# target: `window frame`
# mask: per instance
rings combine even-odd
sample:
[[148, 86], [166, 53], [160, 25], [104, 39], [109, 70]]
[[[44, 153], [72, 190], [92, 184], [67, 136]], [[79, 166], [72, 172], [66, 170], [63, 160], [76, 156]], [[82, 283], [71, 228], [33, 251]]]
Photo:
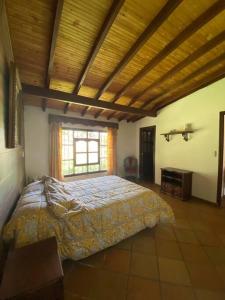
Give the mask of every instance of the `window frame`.
[[[101, 144], [100, 139], [100, 133], [99, 135], [99, 139], [90, 138], [89, 140], [88, 136], [88, 132], [95, 132], [102, 133], [106, 133], [108, 132], [103, 130], [87, 129], [72, 128], [66, 127], [62, 127], [62, 130], [70, 130], [74, 132], [75, 131], [83, 131], [87, 132], [87, 138], [74, 138], [73, 136], [73, 156], [74, 154], [73, 162], [73, 166], [81, 167], [82, 166], [94, 165], [99, 164], [100, 167], [100, 161], [101, 159], [100, 154], [101, 148], [100, 150]], [[87, 141], [87, 152], [78, 152], [81, 153], [87, 153], [87, 163], [85, 164], [81, 164], [77, 165], [76, 162], [76, 145], [75, 141], [80, 141], [81, 140]], [[98, 163], [89, 163], [88, 160], [88, 141], [93, 141], [91, 140], [99, 142], [98, 143]], [[103, 173], [107, 172], [107, 169], [103, 169], [105, 170], [94, 171], [92, 172], [76, 173], [65, 175], [62, 176], [66, 177], [70, 177], [83, 175], [99, 173]], [[107, 148], [107, 145], [102, 145], [103, 146]], [[105, 159], [107, 159], [107, 155], [106, 157], [102, 157]], [[90, 152], [93, 153], [97, 153], [95, 152]], [[62, 146], [63, 148], [63, 143]]]

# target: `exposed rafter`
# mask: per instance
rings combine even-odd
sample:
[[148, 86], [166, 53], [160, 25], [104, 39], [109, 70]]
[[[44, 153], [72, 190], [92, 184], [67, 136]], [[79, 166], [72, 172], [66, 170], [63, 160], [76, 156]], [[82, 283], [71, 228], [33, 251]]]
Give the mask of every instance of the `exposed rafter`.
[[118, 119], [119, 123], [120, 122], [126, 119], [127, 117], [128, 119], [130, 115], [126, 113], [124, 114], [122, 114]]
[[125, 0], [114, 0], [110, 9], [101, 28], [97, 38], [91, 50], [84, 67], [76, 84], [74, 91], [75, 94], [79, 94], [78, 93], [83, 83], [92, 64], [94, 60], [97, 55], [99, 50], [104, 42], [105, 38], [109, 31]]
[[217, 15], [225, 9], [225, 0], [219, 0], [209, 8], [194, 21], [189, 25], [181, 32], [177, 35], [175, 39], [168, 44], [138, 73], [116, 94], [112, 102], [114, 103], [130, 89], [134, 85], [143, 77], [149, 72], [166, 57], [178, 47], [186, 40]]
[[[125, 0], [114, 0], [110, 9], [101, 28], [97, 38], [91, 50], [84, 67], [80, 75], [73, 92], [76, 94], [78, 94], [81, 87], [83, 83], [84, 82], [89, 70], [97, 55], [99, 50], [104, 42], [105, 38], [109, 31], [112, 25], [122, 6]], [[85, 114], [87, 110], [84, 110], [83, 114]], [[102, 111], [100, 109], [99, 114], [100, 115]]]
[[70, 93], [63, 92], [58, 90], [53, 90], [39, 87], [30, 85], [22, 84], [22, 91], [24, 95], [34, 96], [42, 98], [50, 99], [54, 99], [54, 101], [58, 101], [68, 103], [82, 104], [83, 105], [89, 106], [106, 109], [129, 113], [133, 114], [142, 115], [152, 116], [151, 112], [149, 112], [145, 110], [140, 109], [112, 103], [100, 100], [97, 100], [90, 98], [78, 95], [74, 95]]
[[217, 70], [210, 74], [205, 78], [203, 82], [198, 82], [193, 86], [189, 89], [185, 91], [180, 91], [175, 97], [171, 97], [171, 96], [162, 103], [160, 103], [154, 106], [154, 110], [158, 110], [172, 103], [189, 95], [195, 92], [200, 89], [204, 88], [213, 83], [224, 78], [225, 78], [225, 69], [223, 66], [221, 69]]
[[131, 120], [131, 122], [135, 122], [143, 118], [143, 116], [139, 116], [137, 117], [133, 117]]
[[98, 36], [92, 48], [84, 67], [74, 89], [74, 93], [78, 94], [79, 91], [83, 83], [92, 64], [99, 50], [115, 19], [120, 9], [124, 2], [124, 0], [114, 0], [112, 5], [106, 18], [102, 26]]
[[116, 112], [117, 111], [113, 111], [110, 115], [108, 115], [107, 119], [109, 120], [115, 116]]
[[57, 38], [59, 29], [60, 21], [62, 13], [64, 0], [58, 0], [57, 3], [54, 21], [53, 29], [52, 33], [51, 44], [50, 48], [48, 66], [46, 80], [46, 87], [49, 88], [50, 86], [50, 81], [53, 70], [54, 61], [56, 45]]
[[[205, 44], [199, 48], [182, 61], [176, 65], [156, 81], [155, 81], [149, 86], [146, 89], [139, 93], [130, 101], [129, 106], [133, 105], [134, 103], [148, 91], [158, 87], [159, 86], [165, 81], [175, 75], [184, 68], [193, 62], [197, 60], [197, 59], [205, 54], [217, 46], [224, 41], [225, 41], [225, 30], [224, 30]], [[151, 99], [148, 101], [144, 102], [142, 106], [140, 107], [142, 108], [146, 107], [151, 101]]]
[[98, 118], [102, 112], [102, 110], [99, 110], [99, 111], [95, 113], [94, 118]]
[[87, 107], [86, 105], [83, 110], [81, 112], [81, 116], [85, 116], [85, 115], [89, 109], [88, 105]]
[[47, 106], [47, 99], [43, 98], [42, 101], [41, 105], [43, 113], [44, 111], [45, 113]]
[[224, 61], [225, 61], [225, 53], [223, 53], [211, 61], [207, 62], [206, 64], [202, 66], [192, 73], [188, 75], [184, 78], [180, 80], [173, 85], [172, 86], [167, 92], [163, 92], [161, 95], [154, 97], [150, 103], [150, 104], [154, 101], [161, 101], [159, 100], [166, 98], [164, 97], [170, 96], [170, 94], [174, 92], [184, 85], [190, 81], [191, 81], [196, 77], [201, 75], [208, 71], [209, 69], [214, 67], [218, 64]]
[[156, 31], [160, 26], [177, 7], [183, 0], [177, 0], [173, 1], [168, 1], [165, 5], [151, 22], [145, 30], [136, 41], [124, 57], [120, 62], [101, 88], [98, 92], [96, 96], [96, 99], [100, 98], [100, 97], [104, 91], [108, 89], [112, 82], [115, 78], [136, 54], [147, 41]]

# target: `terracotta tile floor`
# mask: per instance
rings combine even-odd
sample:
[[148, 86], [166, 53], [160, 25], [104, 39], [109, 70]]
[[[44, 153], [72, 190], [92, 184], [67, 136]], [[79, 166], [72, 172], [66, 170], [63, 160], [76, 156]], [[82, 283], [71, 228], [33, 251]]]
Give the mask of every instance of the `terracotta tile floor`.
[[[225, 208], [220, 209], [208, 203], [195, 199], [186, 202], [164, 195], [160, 194], [173, 208], [176, 220], [175, 225], [158, 225], [152, 229], [147, 229], [113, 247], [80, 261], [74, 262], [70, 260], [64, 261], [63, 265], [65, 277], [64, 281], [65, 293], [65, 300], [81, 299], [110, 300], [143, 300], [220, 300], [225, 299]], [[159, 187], [147, 184], [154, 190], [159, 194]]]

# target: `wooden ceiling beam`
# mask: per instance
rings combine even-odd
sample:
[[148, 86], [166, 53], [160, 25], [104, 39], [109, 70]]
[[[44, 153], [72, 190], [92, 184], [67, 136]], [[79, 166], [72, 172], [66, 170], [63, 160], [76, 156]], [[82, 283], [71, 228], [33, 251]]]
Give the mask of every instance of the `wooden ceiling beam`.
[[[165, 81], [175, 75], [180, 71], [190, 64], [192, 63], [205, 54], [217, 46], [221, 43], [225, 41], [225, 30], [224, 30], [205, 44], [199, 48], [182, 61], [176, 65], [156, 81], [154, 82], [149, 86], [141, 92], [139, 93], [130, 101], [129, 106], [133, 105], [134, 103], [148, 91], [158, 87], [159, 86]], [[142, 108], [146, 107], [151, 101], [151, 98], [150, 100], [145, 102], [141, 107]]]
[[105, 38], [109, 31], [124, 2], [124, 0], [114, 0], [110, 9], [107, 15], [93, 46], [90, 52], [84, 67], [81, 73], [74, 89], [74, 94], [78, 94], [81, 87], [84, 81], [93, 62], [97, 55], [99, 50], [104, 42]]
[[53, 99], [54, 101], [58, 101], [68, 103], [82, 104], [83, 105], [112, 110], [128, 113], [140, 115], [143, 115], [152, 116], [152, 113], [145, 110], [140, 109], [112, 103], [100, 100], [97, 100], [90, 98], [82, 96], [64, 92], [57, 90], [48, 89], [36, 86], [29, 85], [25, 84], [22, 84], [22, 93], [25, 95], [35, 96], [37, 97], [49, 99]]
[[147, 41], [156, 31], [161, 25], [177, 7], [183, 0], [176, 0], [174, 1], [168, 1], [165, 5], [159, 12], [136, 41], [124, 57], [117, 66], [109, 77], [101, 88], [96, 95], [96, 99], [100, 98], [104, 91], [106, 91], [111, 84], [114, 79], [131, 60], [137, 53]]
[[85, 107], [81, 112], [81, 116], [85, 116], [85, 115], [89, 109], [89, 108], [90, 107], [86, 106]]
[[49, 56], [48, 66], [46, 80], [46, 87], [48, 88], [50, 87], [50, 83], [51, 77], [53, 70], [55, 53], [57, 37], [58, 35], [60, 22], [63, 8], [64, 0], [58, 0], [57, 3], [55, 15], [53, 28], [51, 42]]
[[[77, 82], [73, 92], [76, 94], [78, 94], [81, 87], [85, 79], [92, 64], [98, 53], [98, 52], [102, 45], [111, 27], [121, 8], [125, 0], [114, 0], [110, 9], [101, 28], [97, 38], [91, 50], [86, 62]], [[103, 111], [99, 109], [99, 112], [95, 115], [100, 116]], [[85, 114], [87, 112], [88, 108], [83, 110], [85, 111], [81, 112]]]
[[143, 118], [143, 116], [140, 116], [136, 117], [135, 118], [133, 117], [131, 121], [134, 123], [134, 122], [138, 121]]
[[100, 110], [96, 112], [94, 116], [94, 118], [97, 118], [101, 115], [102, 111], [103, 110]]
[[218, 70], [217, 70], [211, 74], [210, 74], [205, 78], [203, 82], [199, 82], [197, 83], [188, 90], [186, 91], [181, 91], [179, 94], [172, 98], [170, 97], [167, 98], [165, 102], [157, 104], [158, 105], [154, 106], [154, 110], [158, 110], [163, 108], [173, 103], [174, 102], [179, 100], [195, 92], [212, 84], [221, 79], [225, 78], [225, 74], [224, 67]]
[[71, 105], [71, 103], [66, 103], [64, 107], [64, 113], [65, 115], [68, 111]]
[[120, 122], [128, 118], [129, 118], [130, 115], [126, 113], [125, 114], [121, 114], [123, 115], [119, 117], [118, 120]]
[[108, 114], [107, 120], [109, 120], [115, 116], [116, 112], [117, 111], [113, 111], [109, 116]]
[[130, 89], [134, 85], [157, 65], [165, 58], [185, 41], [202, 27], [225, 9], [225, 0], [219, 0], [210, 7], [195, 20], [183, 30], [168, 44], [138, 73], [116, 94], [112, 102], [114, 103]]
[[158, 101], [168, 96], [190, 81], [192, 81], [194, 78], [203, 74], [211, 68], [215, 67], [218, 64], [224, 61], [225, 61], [225, 52], [214, 59], [208, 62], [199, 68], [195, 71], [188, 75], [184, 78], [180, 80], [174, 84], [172, 86], [167, 92], [164, 92], [160, 95], [153, 98], [149, 104], [154, 101]]

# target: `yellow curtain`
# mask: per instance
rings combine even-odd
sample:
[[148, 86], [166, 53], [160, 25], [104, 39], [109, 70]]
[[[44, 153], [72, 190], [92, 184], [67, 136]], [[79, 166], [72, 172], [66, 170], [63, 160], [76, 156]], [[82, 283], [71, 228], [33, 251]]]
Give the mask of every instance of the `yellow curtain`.
[[50, 176], [51, 176], [59, 180], [63, 180], [62, 169], [62, 127], [60, 123], [56, 122], [51, 122], [50, 125]]
[[117, 129], [115, 128], [108, 128], [108, 138], [107, 149], [108, 167], [108, 175], [116, 175], [117, 171], [117, 148], [116, 150], [117, 144]]

